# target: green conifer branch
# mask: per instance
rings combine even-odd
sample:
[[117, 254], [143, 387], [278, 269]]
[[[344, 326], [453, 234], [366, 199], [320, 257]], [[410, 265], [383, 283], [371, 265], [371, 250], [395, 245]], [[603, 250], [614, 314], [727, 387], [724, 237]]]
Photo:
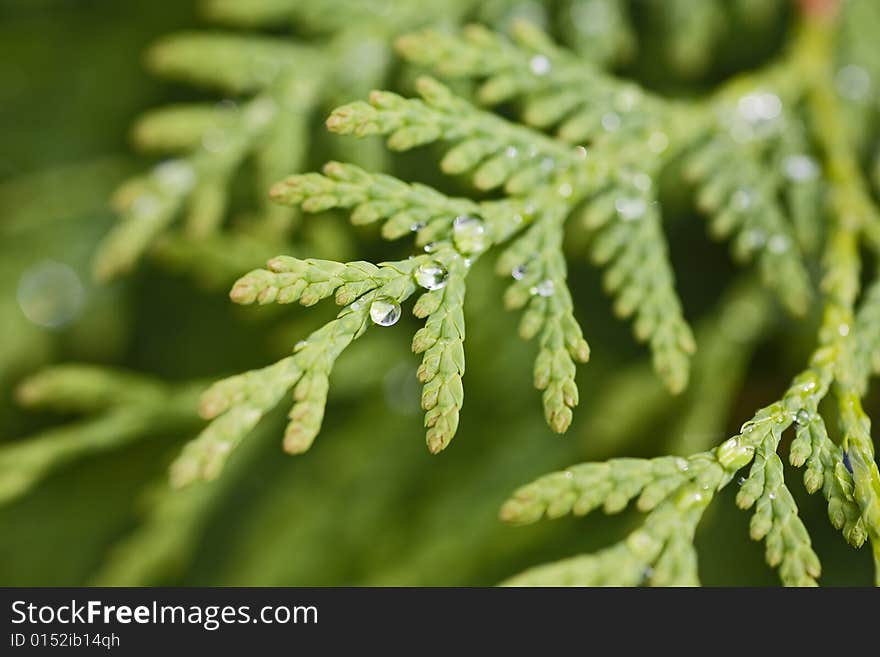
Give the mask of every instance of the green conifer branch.
[[[874, 215], [845, 131], [834, 117], [838, 109], [829, 74], [831, 22], [827, 16], [807, 16], [798, 45], [799, 65], [811, 74], [808, 96], [831, 188], [831, 229], [824, 260], [823, 296], [826, 302], [817, 346], [808, 369], [797, 376], [780, 401], [763, 408], [733, 437], [711, 452], [701, 454], [719, 469], [709, 488], [726, 486], [736, 471], [751, 462], [751, 468], [737, 496], [738, 506], [756, 509], [750, 526], [753, 539], [766, 541], [766, 561], [777, 568], [785, 585], [813, 585], [822, 570], [791, 494], [784, 482], [782, 462], [776, 452], [783, 432], [792, 426], [797, 427], [789, 458], [794, 466], [806, 465], [805, 484], [809, 493], [822, 489], [829, 503], [829, 518], [856, 548], [870, 538], [877, 559], [877, 538], [880, 527], [880, 481], [870, 436], [870, 423], [860, 404], [869, 365], [857, 364], [854, 356], [874, 353], [876, 330], [869, 322], [876, 312], [873, 287], [867, 294], [858, 317], [853, 310], [859, 289], [859, 243]], [[642, 560], [635, 559], [629, 540], [610, 549], [532, 570], [512, 582], [553, 584], [606, 582], [634, 584], [638, 567], [650, 568], [660, 552], [646, 552]], [[546, 513], [552, 517], [572, 509], [588, 511], [595, 507], [576, 485], [572, 492], [563, 482], [576, 477], [574, 469], [543, 478], [517, 492], [502, 509], [502, 519], [531, 522]], [[616, 511], [641, 490], [649, 490], [646, 478], [654, 461], [637, 460], [633, 469], [612, 486], [590, 482], [582, 487], [600, 496], [622, 487], [621, 503], [606, 504], [606, 511]], [[843, 440], [838, 448], [828, 437], [818, 404], [831, 392], [837, 397]], [[658, 486], [661, 500], [678, 490], [679, 494], [690, 491], [688, 486], [676, 481], [666, 490]], [[616, 461], [582, 466], [584, 472], [605, 472]], [[653, 528], [653, 511], [644, 522]], [[640, 502], [644, 511], [654, 506]]]
[[87, 365], [65, 364], [46, 369], [21, 383], [17, 391], [18, 402], [29, 408], [88, 415], [88, 419], [69, 425], [48, 429], [34, 436], [6, 443], [0, 449], [0, 504], [7, 503], [26, 493], [52, 472], [67, 463], [91, 454], [114, 449], [166, 429], [188, 429], [198, 421], [194, 411], [198, 385], [168, 386], [142, 376]]

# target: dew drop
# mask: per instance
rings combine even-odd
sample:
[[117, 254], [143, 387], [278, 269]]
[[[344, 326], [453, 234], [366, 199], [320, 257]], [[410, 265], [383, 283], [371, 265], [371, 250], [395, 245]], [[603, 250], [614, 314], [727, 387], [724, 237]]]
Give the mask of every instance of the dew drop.
[[542, 297], [549, 297], [553, 295], [555, 291], [555, 286], [552, 280], [546, 279], [538, 283], [531, 291], [532, 293]]
[[772, 121], [780, 116], [782, 109], [782, 103], [778, 96], [772, 93], [761, 92], [759, 93], [750, 93], [740, 98], [737, 104], [737, 109], [740, 116], [750, 124], [755, 124], [768, 121]]
[[809, 392], [815, 389], [817, 385], [816, 381], [811, 380], [804, 383], [801, 387], [801, 391], [805, 392]]
[[804, 182], [816, 179], [819, 173], [819, 167], [815, 159], [807, 155], [800, 154], [788, 156], [783, 160], [783, 170], [786, 176], [791, 180], [797, 182]]
[[606, 112], [601, 118], [602, 127], [608, 132], [613, 132], [619, 129], [621, 125], [621, 120], [619, 115], [614, 112]]
[[506, 157], [512, 159], [516, 158], [519, 154], [518, 149], [514, 146], [508, 146], [504, 152]]
[[294, 351], [295, 353], [300, 351], [310, 344], [305, 340], [301, 340], [296, 343], [294, 347]]
[[245, 111], [245, 119], [251, 127], [257, 130], [264, 128], [270, 123], [277, 113], [277, 106], [274, 100], [267, 97], [263, 97], [255, 100], [248, 105]]
[[633, 221], [642, 217], [645, 213], [647, 209], [647, 205], [643, 198], [636, 198], [622, 197], [615, 200], [615, 209], [624, 221]]
[[423, 247], [423, 249], [426, 253], [430, 253], [434, 252], [437, 248], [437, 246], [438, 246], [436, 242], [430, 242]]
[[63, 263], [47, 260], [32, 266], [22, 274], [17, 290], [17, 298], [20, 309], [27, 319], [39, 326], [52, 329], [60, 328], [72, 322], [81, 312], [85, 297], [84, 289], [79, 277], [71, 267]]
[[742, 476], [741, 476], [737, 479], [737, 483], [740, 487], [741, 486], [745, 484], [747, 480], [746, 477]]
[[153, 173], [160, 187], [171, 193], [178, 194], [184, 194], [193, 188], [196, 178], [195, 172], [192, 166], [186, 162], [181, 160], [168, 160], [159, 164], [154, 168]]
[[657, 154], [664, 152], [667, 148], [669, 144], [669, 138], [663, 131], [655, 131], [648, 137], [648, 149]]
[[211, 153], [220, 153], [228, 149], [230, 145], [230, 140], [227, 134], [222, 129], [216, 128], [206, 132], [202, 138], [202, 145], [205, 150]]
[[572, 196], [573, 190], [572, 185], [568, 183], [563, 183], [559, 186], [558, 191], [559, 195], [564, 198], [568, 198]]
[[652, 180], [650, 176], [645, 173], [642, 172], [634, 174], [632, 180], [634, 185], [639, 191], [646, 192], [650, 190], [652, 186]]
[[527, 272], [527, 268], [525, 264], [521, 264], [514, 267], [511, 272], [511, 276], [516, 280], [522, 280], [525, 276]]
[[627, 87], [618, 93], [615, 98], [615, 108], [622, 112], [629, 112], [633, 110], [641, 97], [640, 91], [635, 87]]
[[575, 156], [581, 160], [585, 160], [587, 156], [587, 149], [583, 146], [577, 146], [575, 149]]
[[749, 250], [753, 250], [762, 247], [766, 242], [766, 236], [763, 231], [756, 229], [752, 229], [743, 233], [742, 238], [743, 245]]
[[800, 426], [805, 426], [809, 424], [811, 420], [811, 414], [804, 409], [800, 409], [795, 416], [795, 423]]
[[781, 234], [771, 236], [767, 243], [767, 247], [770, 252], [776, 254], [781, 254], [787, 251], [790, 245], [790, 241], [788, 237]]
[[530, 70], [536, 75], [542, 76], [550, 72], [551, 68], [552, 68], [550, 60], [544, 55], [539, 54], [532, 57], [529, 63]]
[[387, 298], [379, 299], [373, 301], [370, 307], [370, 316], [372, 321], [376, 324], [382, 326], [390, 326], [396, 323], [400, 319], [401, 313], [401, 307], [396, 301]]
[[743, 189], [737, 189], [732, 196], [732, 204], [736, 210], [743, 211], [747, 209], [752, 205], [753, 199], [753, 195], [749, 190]]
[[871, 79], [869, 73], [863, 68], [859, 66], [850, 64], [843, 67], [835, 74], [835, 84], [840, 95], [849, 100], [854, 101], [861, 101], [866, 99], [871, 90]]
[[844, 337], [848, 335], [850, 331], [850, 329], [849, 325], [845, 323], [841, 323], [838, 328], [838, 332], [840, 336]]
[[412, 224], [410, 228], [411, 232], [417, 232], [421, 230], [426, 226], [426, 222], [422, 221], [421, 221], [413, 224]]
[[488, 240], [486, 234], [485, 227], [482, 221], [475, 217], [464, 215], [460, 215], [455, 219], [453, 227], [453, 236], [455, 244], [459, 251], [466, 254], [478, 252], [485, 250], [488, 245]]
[[415, 272], [415, 281], [422, 287], [428, 290], [435, 290], [443, 288], [447, 284], [448, 278], [448, 271], [440, 264], [431, 262], [420, 265]]
[[770, 493], [769, 492], [768, 497], [771, 500], [775, 500], [776, 498], [776, 494], [774, 493]]

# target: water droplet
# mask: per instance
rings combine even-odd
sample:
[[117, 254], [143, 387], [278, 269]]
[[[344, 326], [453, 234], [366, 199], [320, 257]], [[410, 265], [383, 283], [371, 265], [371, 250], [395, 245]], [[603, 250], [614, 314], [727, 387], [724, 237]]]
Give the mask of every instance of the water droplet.
[[188, 163], [182, 160], [168, 160], [159, 164], [154, 168], [153, 173], [160, 187], [169, 192], [175, 194], [184, 194], [192, 189], [196, 181], [196, 176], [193, 167]]
[[817, 385], [816, 381], [812, 380], [806, 382], [800, 387], [801, 391], [805, 392], [809, 392], [815, 389]]
[[838, 328], [838, 332], [840, 336], [844, 337], [848, 335], [850, 331], [850, 329], [849, 325], [845, 323], [841, 323]]
[[819, 173], [819, 167], [815, 159], [807, 155], [788, 155], [783, 161], [783, 169], [786, 176], [791, 180], [797, 182], [804, 182], [816, 179]]
[[439, 245], [435, 242], [430, 242], [423, 247], [423, 250], [427, 253], [431, 253], [435, 251]]
[[633, 110], [641, 97], [641, 93], [637, 87], [627, 87], [619, 92], [615, 98], [615, 107], [618, 111], [625, 112], [629, 112]]
[[679, 471], [683, 472], [687, 472], [689, 469], [689, 465], [687, 460], [683, 458], [679, 457], [676, 461], [676, 466]]
[[204, 149], [211, 153], [219, 153], [225, 151], [230, 145], [230, 139], [224, 130], [217, 128], [207, 131], [202, 138], [202, 145]]
[[277, 105], [273, 99], [266, 97], [254, 99], [246, 108], [245, 113], [245, 119], [250, 127], [254, 129], [259, 130], [263, 128], [269, 124], [275, 116], [277, 111]]
[[516, 280], [522, 280], [525, 276], [527, 272], [527, 268], [525, 264], [521, 264], [514, 267], [511, 272], [511, 276]]
[[370, 307], [370, 317], [375, 324], [382, 326], [390, 326], [396, 323], [400, 319], [401, 313], [401, 307], [396, 301], [387, 298], [379, 299], [373, 301]]
[[413, 224], [412, 224], [410, 228], [411, 232], [417, 232], [421, 230], [426, 226], [426, 222], [422, 221], [420, 221]]
[[529, 63], [530, 70], [536, 75], [542, 76], [550, 72], [551, 68], [552, 68], [550, 60], [545, 56], [540, 54], [532, 57]]
[[753, 195], [749, 190], [743, 189], [739, 189], [734, 192], [731, 198], [732, 203], [734, 208], [739, 211], [743, 211], [747, 209], [752, 205], [753, 199]]
[[757, 124], [762, 122], [771, 121], [779, 117], [782, 111], [782, 103], [778, 96], [772, 93], [764, 92], [754, 92], [746, 95], [740, 98], [737, 104], [737, 109], [740, 116], [750, 124]]
[[742, 233], [742, 243], [745, 248], [750, 251], [762, 247], [766, 242], [766, 236], [763, 231], [756, 229], [751, 229]]
[[787, 236], [780, 234], [773, 235], [768, 241], [767, 247], [770, 252], [776, 254], [781, 254], [787, 251], [790, 245], [790, 241]]
[[567, 183], [563, 183], [559, 186], [558, 191], [559, 195], [564, 198], [568, 198], [572, 196], [573, 190], [571, 184]]
[[567, 470], [563, 472], [565, 479], [573, 479], [574, 475], [572, 471], [568, 470]]
[[518, 149], [514, 146], [508, 146], [505, 150], [505, 156], [512, 159], [517, 157], [519, 153]]
[[644, 199], [636, 197], [632, 198], [622, 197], [615, 200], [615, 209], [624, 221], [632, 221], [641, 218], [645, 213], [647, 209], [647, 205]]
[[294, 349], [294, 353], [298, 352], [305, 348], [309, 344], [307, 340], [300, 340], [295, 344]]
[[775, 500], [776, 498], [776, 494], [774, 493], [770, 493], [769, 492], [768, 497], [771, 500]]
[[835, 75], [835, 81], [836, 87], [841, 96], [852, 101], [862, 101], [867, 98], [871, 90], [872, 82], [869, 73], [862, 67], [850, 64], [841, 68]]
[[741, 486], [745, 484], [747, 480], [746, 477], [742, 476], [740, 476], [739, 478], [738, 476], [737, 483], [740, 487]]
[[415, 270], [415, 281], [422, 287], [428, 290], [435, 290], [443, 288], [447, 284], [448, 278], [448, 271], [440, 264], [431, 262], [422, 264]]
[[47, 260], [36, 264], [25, 270], [20, 279], [17, 290], [17, 299], [22, 312], [28, 320], [37, 325], [47, 328], [55, 329], [63, 327], [73, 321], [81, 312], [85, 297], [84, 289], [79, 277], [71, 267], [63, 263]]
[[795, 416], [795, 423], [800, 426], [804, 426], [808, 425], [811, 421], [811, 415], [808, 411], [804, 409], [800, 409]]
[[578, 159], [585, 160], [587, 156], [587, 149], [583, 146], [577, 146], [575, 149], [575, 155]]
[[663, 131], [655, 131], [648, 137], [648, 149], [657, 154], [664, 152], [667, 148], [669, 144], [669, 138]]
[[540, 282], [531, 290], [532, 294], [536, 294], [542, 297], [549, 297], [553, 295], [555, 290], [555, 286], [552, 280], [546, 279]]
[[475, 217], [465, 215], [461, 215], [455, 219], [453, 227], [453, 236], [455, 244], [459, 251], [466, 254], [484, 251], [488, 246], [488, 240], [486, 235], [485, 227], [482, 221]]
[[640, 191], [645, 192], [649, 191], [652, 186], [652, 180], [650, 176], [645, 173], [641, 172], [633, 175], [632, 181], [634, 186]]
[[606, 112], [601, 118], [602, 127], [608, 132], [613, 132], [619, 129], [621, 125], [621, 120], [619, 115], [614, 112]]

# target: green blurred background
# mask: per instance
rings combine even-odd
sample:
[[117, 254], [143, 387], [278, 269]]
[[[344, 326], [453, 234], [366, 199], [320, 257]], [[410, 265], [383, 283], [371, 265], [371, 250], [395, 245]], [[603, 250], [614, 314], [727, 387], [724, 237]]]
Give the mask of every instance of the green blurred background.
[[[406, 318], [392, 328], [372, 331], [344, 355], [334, 376], [325, 426], [314, 447], [304, 457], [286, 457], [280, 447], [285, 408], [266, 419], [233, 459], [220, 485], [174, 502], [164, 487], [167, 463], [200, 426], [145, 427], [143, 441], [64, 465], [31, 492], [0, 509], [0, 585], [78, 585], [96, 582], [205, 585], [491, 585], [534, 564], [596, 549], [620, 539], [638, 520], [637, 514], [559, 520], [515, 529], [497, 521], [498, 506], [516, 487], [547, 471], [596, 457], [666, 454], [687, 400], [665, 399], [648, 410], [640, 400], [657, 395], [643, 349], [634, 345], [628, 327], [612, 318], [596, 273], [575, 248], [570, 274], [579, 315], [595, 356], [578, 374], [582, 400], [569, 434], [557, 437], [544, 425], [539, 396], [531, 387], [533, 347], [516, 336], [516, 318], [501, 307], [502, 283], [491, 274], [491, 263], [481, 263], [469, 283], [466, 394], [460, 430], [450, 448], [437, 457], [425, 450], [415, 370], [419, 360], [408, 351], [416, 321]], [[51, 362], [80, 361], [130, 368], [172, 382], [204, 381], [273, 362], [333, 310], [290, 308], [277, 312], [232, 307], [223, 290], [209, 290], [147, 262], [129, 279], [103, 287], [90, 282], [89, 258], [114, 219], [106, 201], [120, 180], [150, 163], [131, 152], [127, 132], [135, 115], [163, 103], [200, 97], [185, 86], [156, 81], [142, 70], [143, 47], [168, 32], [201, 25], [192, 2], [135, 0], [0, 0], [0, 403], [0, 442], [21, 440], [77, 418], [21, 411], [13, 402], [14, 384]], [[697, 537], [704, 584], [775, 585], [777, 576], [763, 563], [762, 546], [748, 540], [748, 514], [735, 509], [733, 485], [710, 508]], [[750, 361], [748, 379], [724, 416], [691, 424], [695, 443], [716, 444], [759, 406], [775, 398], [807, 354], [815, 323], [782, 327], [786, 342], [768, 340]], [[708, 242], [701, 224], [681, 198], [667, 199], [679, 218], [668, 227], [679, 284], [689, 318], [702, 316], [735, 276], [725, 248]], [[828, 524], [821, 496], [807, 498], [796, 473], [789, 478], [824, 566], [824, 584], [868, 584], [871, 578], [868, 550], [852, 551]], [[630, 71], [655, 85], [692, 90], [778, 50], [784, 31], [778, 26], [740, 61], [731, 55], [689, 86], [648, 66], [650, 51]], [[48, 261], [64, 267], [51, 292], [69, 302], [69, 317], [53, 329], [27, 319]], [[340, 242], [337, 255], [380, 256], [389, 251], [370, 233], [358, 233], [356, 243]], [[422, 153], [391, 165], [430, 180], [436, 154]], [[155, 567], [129, 570], [130, 563], [150, 560], [150, 551], [163, 556]], [[142, 525], [159, 505], [166, 520]], [[309, 164], [319, 167], [323, 155], [317, 151]], [[866, 406], [878, 410], [876, 393]]]

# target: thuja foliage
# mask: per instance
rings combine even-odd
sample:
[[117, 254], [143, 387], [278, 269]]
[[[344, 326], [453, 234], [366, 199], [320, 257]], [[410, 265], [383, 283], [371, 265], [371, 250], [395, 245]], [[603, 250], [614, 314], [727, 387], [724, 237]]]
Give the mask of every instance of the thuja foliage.
[[[880, 56], [872, 45], [880, 31], [880, 8], [869, 2], [695, 2], [643, 3], [661, 27], [663, 63], [684, 78], [699, 75], [711, 62], [707, 56], [728, 28], [760, 29], [788, 10], [792, 25], [786, 49], [768, 65], [729, 79], [708, 92], [685, 97], [663, 94], [608, 71], [637, 55], [630, 3], [614, 0], [562, 2], [573, 21], [544, 12], [542, 27], [517, 3], [297, 2], [277, 0], [243, 3], [215, 0], [207, 5], [214, 18], [241, 26], [293, 24], [318, 40], [194, 33], [170, 37], [151, 50], [147, 61], [160, 73], [211, 86], [241, 99], [238, 104], [180, 105], [150, 113], [135, 126], [135, 141], [148, 148], [177, 155], [124, 184], [115, 197], [121, 216], [93, 261], [97, 277], [108, 280], [132, 269], [147, 251], [218, 286], [239, 275], [228, 296], [237, 304], [337, 304], [337, 316], [299, 340], [284, 359], [216, 382], [201, 395], [198, 412], [209, 422], [181, 451], [149, 520], [121, 546], [98, 581], [137, 580], [192, 546], [199, 516], [221, 487], [228, 458], [246, 447], [261, 419], [292, 397], [282, 447], [293, 455], [309, 450], [321, 430], [335, 361], [366, 331], [389, 331], [408, 310], [424, 324], [410, 337], [418, 366], [427, 448], [434, 454], [451, 447], [465, 406], [466, 328], [465, 299], [474, 265], [485, 256], [508, 283], [502, 299], [522, 338], [534, 343], [533, 381], [550, 431], [566, 433], [579, 403], [578, 378], [589, 377], [590, 308], [575, 308], [569, 280], [570, 259], [586, 256], [600, 271], [613, 313], [630, 324], [635, 341], [645, 344], [662, 389], [645, 386], [640, 370], [624, 370], [608, 386], [606, 410], [618, 405], [609, 448], [676, 395], [693, 400], [665, 442], [672, 455], [583, 463], [541, 477], [515, 491], [499, 512], [505, 522], [522, 524], [600, 509], [611, 515], [633, 504], [645, 519], [621, 541], [598, 551], [535, 567], [506, 581], [514, 585], [698, 585], [695, 533], [712, 500], [729, 484], [739, 485], [735, 503], [751, 513], [750, 532], [785, 585], [815, 585], [822, 569], [786, 479], [784, 461], [803, 472], [804, 488], [825, 498], [830, 522], [855, 549], [869, 543], [880, 584], [880, 482], [868, 416], [862, 406], [871, 377], [880, 370], [880, 280], [874, 268], [880, 245], [880, 220], [871, 179], [878, 106], [868, 75], [880, 80]], [[72, 367], [49, 371], [22, 385], [21, 400], [98, 413], [88, 424], [40, 436], [0, 453], [0, 500], [19, 494], [61, 459], [136, 438], [142, 426], [171, 421], [189, 432], [193, 385], [174, 387], [118, 373]], [[821, 315], [812, 355], [790, 384], [732, 435], [714, 445], [694, 443], [688, 423], [725, 413], [753, 347], [774, 322], [774, 307], [783, 308], [796, 323]], [[664, 185], [688, 188], [712, 238], [726, 243], [746, 272], [721, 300], [716, 317], [691, 326], [679, 293], [664, 224], [672, 220], [660, 198]], [[299, 215], [345, 213], [356, 226], [372, 226], [386, 240], [406, 240], [409, 252], [390, 261], [324, 259], [320, 240], [295, 228], [327, 219]], [[460, 195], [384, 173], [386, 158], [374, 137], [382, 137], [388, 150], [438, 158], [440, 171], [473, 192]], [[326, 120], [336, 157], [317, 172], [302, 172], [315, 136], [310, 124], [323, 107], [340, 102]], [[250, 162], [256, 209], [224, 226], [234, 177]], [[377, 90], [398, 66], [405, 66], [401, 93]]]

